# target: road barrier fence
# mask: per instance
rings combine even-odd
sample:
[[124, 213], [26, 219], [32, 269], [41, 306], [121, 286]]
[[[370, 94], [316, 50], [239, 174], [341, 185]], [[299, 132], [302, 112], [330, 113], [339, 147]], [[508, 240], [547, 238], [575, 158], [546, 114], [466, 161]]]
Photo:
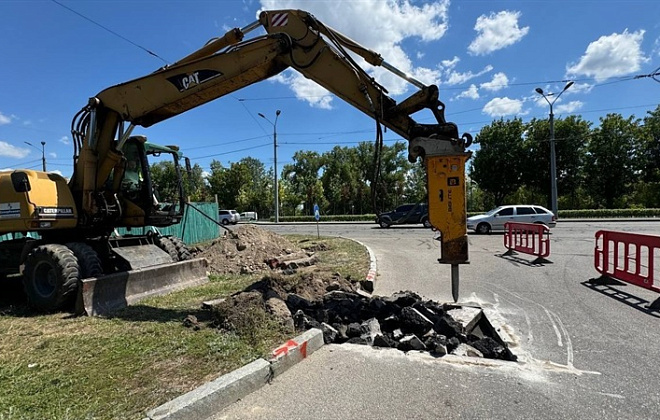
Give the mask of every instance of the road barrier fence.
[[655, 258], [660, 254], [660, 236], [622, 232], [600, 230], [595, 233], [594, 267], [602, 275], [655, 291], [660, 293], [660, 273], [654, 262]]
[[506, 222], [505, 225], [504, 246], [510, 251], [522, 252], [523, 253], [533, 255], [539, 258], [547, 258], [550, 254], [549, 228], [542, 224]]

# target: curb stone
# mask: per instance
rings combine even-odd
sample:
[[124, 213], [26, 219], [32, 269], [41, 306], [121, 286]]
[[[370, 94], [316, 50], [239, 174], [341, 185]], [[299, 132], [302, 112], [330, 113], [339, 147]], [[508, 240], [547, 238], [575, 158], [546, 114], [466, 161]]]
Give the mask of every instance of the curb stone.
[[142, 420], [206, 420], [230, 405], [262, 387], [271, 380], [310, 355], [324, 345], [323, 334], [320, 329], [310, 329], [275, 349], [272, 354], [272, 358], [268, 361], [261, 358], [233, 371], [219, 377], [146, 413], [147, 417]]
[[350, 240], [357, 243], [362, 246], [366, 249], [369, 255], [370, 261], [370, 267], [368, 272], [365, 278], [364, 282], [367, 283], [372, 291], [374, 290], [374, 283], [376, 279], [377, 273], [377, 264], [375, 256], [370, 247], [363, 243], [355, 239], [342, 236], [339, 236], [340, 238]]

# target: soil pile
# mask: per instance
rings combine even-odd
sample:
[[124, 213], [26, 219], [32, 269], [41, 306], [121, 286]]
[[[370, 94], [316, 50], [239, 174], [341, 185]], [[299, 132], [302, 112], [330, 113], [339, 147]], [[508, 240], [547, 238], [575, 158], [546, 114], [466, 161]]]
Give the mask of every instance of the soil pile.
[[209, 263], [210, 272], [214, 274], [245, 274], [267, 270], [272, 268], [268, 261], [288, 259], [307, 256], [305, 252], [294, 243], [277, 234], [253, 225], [240, 225], [232, 232], [225, 231], [223, 236], [213, 241], [210, 246], [198, 250], [195, 256], [206, 258]]

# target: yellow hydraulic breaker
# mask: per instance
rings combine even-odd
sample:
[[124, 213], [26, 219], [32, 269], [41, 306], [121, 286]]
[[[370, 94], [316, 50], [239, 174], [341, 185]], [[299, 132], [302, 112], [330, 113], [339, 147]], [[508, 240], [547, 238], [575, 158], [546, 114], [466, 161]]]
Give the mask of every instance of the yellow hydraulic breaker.
[[459, 288], [459, 264], [469, 264], [468, 249], [465, 166], [472, 153], [464, 151], [466, 146], [472, 140], [451, 142], [425, 138], [419, 138], [412, 141], [410, 147], [411, 156], [422, 156], [427, 176], [427, 183], [429, 214], [429, 219], [433, 227], [441, 233], [441, 257], [437, 260], [443, 264], [451, 264], [451, 274], [452, 296], [455, 302], [458, 300]]

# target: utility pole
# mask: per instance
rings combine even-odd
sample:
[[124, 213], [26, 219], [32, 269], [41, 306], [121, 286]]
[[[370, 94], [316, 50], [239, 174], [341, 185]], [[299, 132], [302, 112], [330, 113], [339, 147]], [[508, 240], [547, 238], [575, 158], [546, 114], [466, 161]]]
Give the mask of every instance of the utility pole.
[[[42, 168], [43, 172], [46, 172], [46, 165], [45, 150], [45, 146], [46, 142], [45, 141], [41, 141], [42, 149], [41, 147], [42, 157]], [[24, 143], [38, 150], [40, 149], [36, 146], [30, 143], [31, 142], [24, 141]]]
[[277, 158], [277, 134], [276, 127], [279, 115], [281, 114], [281, 110], [276, 110], [276, 115], [274, 123], [269, 120], [264, 114], [258, 112], [258, 115], [270, 123], [273, 127], [274, 153], [274, 189], [275, 211], [275, 223], [279, 223], [279, 194], [278, 181]]
[[[554, 123], [553, 105], [561, 95], [565, 91], [572, 86], [574, 82], [572, 81], [567, 83], [559, 94], [549, 93], [546, 95], [541, 88], [537, 88], [534, 90], [542, 96], [550, 106], [549, 122], [550, 130], [550, 166], [551, 188], [551, 202], [552, 212], [557, 218], [558, 214], [557, 181], [556, 159], [555, 146]], [[553, 101], [548, 100], [548, 96], [555, 96]]]

